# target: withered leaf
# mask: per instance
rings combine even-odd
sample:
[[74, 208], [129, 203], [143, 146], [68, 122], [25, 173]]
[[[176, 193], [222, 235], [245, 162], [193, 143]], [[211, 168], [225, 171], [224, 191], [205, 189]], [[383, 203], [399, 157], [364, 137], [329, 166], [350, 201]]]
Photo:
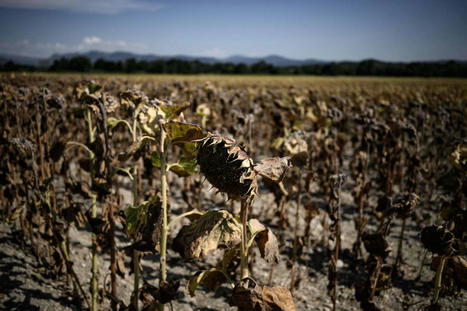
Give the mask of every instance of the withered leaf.
[[371, 254], [375, 256], [379, 256], [385, 259], [393, 249], [391, 247], [387, 241], [383, 232], [377, 232], [373, 233], [367, 232], [363, 232], [362, 239], [364, 243], [365, 249]]
[[266, 230], [266, 227], [256, 219], [250, 219], [247, 224], [252, 237], [253, 238], [260, 232]]
[[276, 157], [272, 158], [262, 160], [262, 161], [255, 165], [254, 169], [263, 177], [268, 179], [276, 183], [280, 183], [284, 177], [286, 173], [289, 166], [288, 164], [288, 160], [286, 157], [280, 158]]
[[201, 257], [212, 252], [221, 246], [230, 248], [240, 243], [241, 239], [241, 230], [232, 215], [228, 212], [224, 210], [218, 210], [216, 211], [209, 211], [189, 225], [183, 227], [178, 234], [173, 243], [173, 248], [177, 251], [187, 260]]
[[230, 298], [229, 305], [237, 306], [239, 311], [294, 311], [296, 310], [292, 295], [287, 288], [279, 286], [270, 287], [257, 284], [252, 278], [247, 278], [240, 281], [234, 288], [232, 297]]
[[203, 283], [209, 291], [213, 291], [217, 289], [221, 284], [228, 280], [225, 275], [222, 271], [215, 268], [209, 270], [199, 271], [194, 275], [190, 279], [187, 283], [186, 288], [191, 297], [195, 296], [195, 291], [199, 285], [199, 284]]
[[[157, 200], [153, 200], [148, 202], [146, 206], [142, 207], [146, 210], [147, 219], [145, 223], [139, 228], [135, 228], [136, 232], [136, 239], [134, 243], [124, 249], [128, 253], [133, 250], [137, 250], [141, 252], [150, 252], [154, 253], [159, 250], [160, 237], [162, 225], [163, 218], [162, 207], [162, 203]], [[137, 217], [139, 215], [133, 216], [132, 214], [132, 218]], [[133, 220], [137, 222], [137, 219]]]
[[49, 156], [54, 162], [58, 162], [58, 161], [62, 156], [65, 149], [65, 143], [59, 140], [58, 140], [56, 141], [55, 141], [49, 151]]
[[91, 158], [85, 157], [83, 158], [78, 159], [78, 163], [81, 169], [82, 169], [87, 172], [90, 172], [93, 161]]
[[171, 120], [179, 116], [186, 108], [190, 107], [190, 103], [188, 102], [181, 104], [170, 103], [164, 102], [159, 100], [158, 103], [159, 108], [166, 114], [166, 118], [170, 120]]
[[[133, 143], [128, 147], [126, 151], [118, 154], [118, 160], [121, 161], [125, 161], [129, 159], [132, 156], [138, 153], [146, 144], [146, 140], [140, 140], [142, 141], [137, 141]], [[139, 158], [138, 155], [137, 158], [135, 158], [136, 161]]]
[[271, 263], [273, 262], [278, 263], [279, 259], [279, 252], [278, 241], [276, 237], [272, 231], [268, 227], [267, 229], [262, 231], [257, 234], [256, 241], [260, 251], [261, 255], [267, 262]]
[[157, 306], [161, 303], [162, 304], [170, 303], [169, 302], [176, 299], [177, 295], [178, 288], [181, 282], [175, 279], [174, 281], [164, 282], [161, 283], [159, 288], [150, 284], [145, 281], [140, 291], [140, 295], [139, 297], [143, 302], [144, 307], [142, 308], [145, 310], [155, 310], [150, 307], [153, 306]]
[[187, 142], [196, 140], [204, 138], [206, 136], [198, 125], [181, 122], [175, 121], [171, 121], [164, 124], [163, 123], [163, 127], [167, 134], [167, 136], [173, 143], [182, 142]]
[[291, 164], [294, 166], [299, 167], [303, 167], [307, 165], [309, 156], [307, 151], [303, 151], [293, 155], [290, 159]]

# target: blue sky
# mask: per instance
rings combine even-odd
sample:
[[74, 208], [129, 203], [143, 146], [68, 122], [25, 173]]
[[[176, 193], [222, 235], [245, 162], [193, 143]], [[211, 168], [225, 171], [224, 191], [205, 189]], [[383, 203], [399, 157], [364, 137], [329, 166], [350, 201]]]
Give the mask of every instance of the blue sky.
[[0, 0], [0, 53], [44, 57], [59, 53], [94, 50], [111, 51], [115, 50], [166, 55], [184, 54], [189, 55], [223, 57], [236, 54], [248, 56], [263, 56], [275, 54], [297, 59], [314, 58], [325, 60], [358, 60], [370, 58], [392, 61], [430, 60], [449, 59], [467, 60], [467, 1], [398, 0], [378, 1], [339, 0], [325, 1], [255, 1], [229, 0], [206, 1], [92, 0]]

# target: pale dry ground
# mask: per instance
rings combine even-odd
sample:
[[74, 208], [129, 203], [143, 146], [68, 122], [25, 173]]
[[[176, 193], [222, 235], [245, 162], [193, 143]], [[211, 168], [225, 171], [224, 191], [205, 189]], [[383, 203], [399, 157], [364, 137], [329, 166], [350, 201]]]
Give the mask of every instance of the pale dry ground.
[[[10, 236], [10, 228], [3, 223], [0, 228], [0, 247], [3, 253], [0, 262], [2, 268], [0, 276], [1, 283], [0, 309], [17, 310], [41, 310], [79, 310], [67, 299], [62, 297], [63, 292], [70, 287], [65, 285], [63, 277], [59, 281], [50, 279], [44, 268], [34, 263], [32, 255], [28, 249], [24, 252], [15, 245]], [[394, 283], [394, 287], [383, 292], [375, 301], [382, 310], [402, 310], [402, 303], [405, 299], [410, 306], [408, 310], [417, 310], [429, 301], [434, 273], [426, 261], [420, 281], [414, 281], [424, 252], [419, 239], [420, 229], [416, 223], [409, 219], [404, 240], [404, 277]], [[326, 214], [321, 209], [321, 215], [313, 219], [311, 237], [313, 245], [305, 250], [296, 267], [301, 281], [293, 295], [297, 310], [331, 310], [332, 305], [326, 289], [327, 283], [326, 235], [321, 224]], [[230, 286], [226, 284], [213, 293], [206, 292], [203, 286], [198, 287], [195, 297], [190, 297], [185, 290], [186, 282], [197, 271], [213, 267], [224, 251], [218, 251], [192, 263], [187, 263], [176, 253], [169, 249], [168, 256], [168, 277], [181, 280], [177, 301], [173, 303], [173, 309], [182, 311], [199, 310], [209, 311], [218, 310], [233, 311], [237, 308], [230, 307], [226, 298], [230, 292]], [[259, 197], [255, 200], [253, 213], [258, 213], [265, 206], [271, 209], [267, 219], [260, 219], [274, 230], [276, 234], [286, 240], [286, 247], [281, 252], [280, 264], [275, 267], [273, 284], [288, 287], [290, 283], [290, 270], [286, 268], [287, 256], [293, 241], [293, 229], [277, 232], [277, 219], [271, 219], [275, 205], [272, 194], [261, 187]], [[85, 227], [71, 229], [71, 258], [77, 273], [84, 287], [88, 288], [91, 275], [90, 231]], [[338, 264], [339, 281], [338, 290], [338, 310], [359, 310], [359, 304], [354, 298], [354, 287], [356, 282], [362, 280], [362, 274], [351, 267], [352, 259], [342, 254]], [[354, 187], [350, 179], [342, 190], [342, 243], [343, 251], [350, 250], [356, 235], [353, 220], [353, 214], [355, 207], [350, 191]], [[142, 276], [153, 285], [158, 285], [159, 267], [159, 256], [155, 255], [145, 255], [141, 263], [143, 269]], [[128, 274], [130, 261], [127, 257], [125, 261], [127, 271], [124, 278], [118, 278], [118, 298], [129, 304], [133, 284], [133, 276]], [[206, 181], [205, 185], [203, 205], [206, 209], [227, 207], [224, 196], [214, 193]], [[263, 260], [256, 251], [253, 276], [260, 283], [267, 283], [270, 265]], [[462, 310], [467, 303], [466, 292], [462, 291], [456, 298], [449, 297], [440, 299], [444, 310]], [[173, 213], [178, 214], [183, 203], [179, 189], [180, 185], [176, 178], [171, 178], [171, 204]], [[102, 288], [106, 279], [108, 288], [110, 256], [105, 254], [99, 254], [99, 284]], [[123, 232], [123, 227], [117, 225], [117, 247], [121, 249], [130, 243]], [[311, 193], [312, 201], [317, 203], [320, 208], [324, 208], [324, 198], [318, 191], [318, 187], [314, 183]], [[396, 220], [389, 239], [395, 250], [400, 229], [400, 221]], [[295, 210], [296, 204], [293, 200], [286, 203], [286, 210], [291, 224], [295, 224]], [[123, 208], [132, 200], [130, 190], [121, 190], [126, 202]], [[170, 236], [174, 238], [181, 224], [172, 228]], [[394, 250], [388, 260], [389, 264], [394, 261], [395, 252]], [[376, 204], [376, 198], [373, 194], [369, 204]], [[304, 228], [304, 217], [299, 220], [300, 228]], [[234, 211], [238, 214], [239, 206], [238, 202], [234, 207]], [[121, 182], [129, 185], [129, 181], [121, 177]], [[108, 301], [104, 301], [103, 310], [108, 308]], [[371, 223], [368, 228], [375, 228]]]

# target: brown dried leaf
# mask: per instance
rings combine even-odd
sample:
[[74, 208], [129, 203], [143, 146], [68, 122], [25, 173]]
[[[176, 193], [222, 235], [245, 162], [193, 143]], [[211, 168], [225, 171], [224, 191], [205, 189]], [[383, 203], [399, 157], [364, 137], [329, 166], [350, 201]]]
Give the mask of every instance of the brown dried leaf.
[[256, 219], [250, 219], [248, 222], [248, 227], [252, 237], [253, 237], [260, 232], [266, 230], [267, 228], [261, 223]]
[[146, 140], [140, 140], [142, 141], [137, 141], [133, 143], [127, 148], [125, 149], [127, 150], [118, 154], [118, 160], [121, 161], [125, 161], [129, 159], [129, 158], [137, 153], [145, 146], [146, 142]]
[[276, 183], [280, 183], [284, 177], [286, 173], [289, 166], [288, 163], [288, 158], [285, 157], [281, 158], [276, 157], [272, 158], [262, 160], [262, 161], [255, 165], [254, 169], [263, 177], [268, 179]]
[[228, 280], [225, 275], [222, 271], [215, 269], [217, 268], [211, 268], [213, 269], [203, 271], [199, 271], [194, 275], [190, 279], [187, 283], [186, 288], [191, 297], [195, 296], [195, 291], [199, 285], [199, 284], [203, 283], [209, 291], [213, 291], [217, 289], [221, 284]]
[[221, 246], [230, 248], [240, 243], [241, 239], [241, 230], [231, 214], [223, 209], [216, 211], [209, 211], [191, 224], [183, 227], [178, 234], [173, 243], [173, 248], [181, 254], [187, 260], [201, 257], [215, 250]]
[[273, 262], [278, 263], [279, 259], [279, 252], [278, 241], [276, 237], [272, 231], [268, 227], [267, 229], [262, 231], [257, 234], [256, 241], [260, 251], [261, 255], [267, 262], [271, 263]]
[[141, 252], [150, 252], [154, 253], [159, 250], [160, 245], [160, 237], [162, 226], [163, 217], [162, 208], [162, 203], [157, 200], [153, 200], [147, 203], [147, 220], [140, 232], [136, 232], [137, 237], [134, 243], [129, 246], [125, 248], [126, 253], [131, 254], [132, 250], [137, 250]]
[[308, 158], [309, 156], [307, 151], [303, 151], [293, 155], [290, 159], [291, 164], [296, 167], [303, 167], [307, 165], [308, 163]]
[[143, 310], [156, 310], [152, 308], [160, 304], [164, 304], [168, 303], [177, 298], [177, 291], [181, 281], [173, 280], [175, 281], [162, 282], [159, 287], [154, 286], [150, 284], [145, 281], [141, 289], [139, 298], [143, 301]]
[[116, 251], [116, 261], [117, 273], [120, 277], [124, 278], [125, 276], [125, 270], [124, 257], [122, 253], [118, 251]]
[[391, 247], [387, 241], [383, 232], [378, 231], [373, 233], [367, 232], [363, 232], [362, 238], [365, 248], [369, 253], [375, 256], [379, 256], [385, 259], [393, 249]]
[[239, 311], [294, 311], [296, 310], [292, 295], [287, 288], [279, 286], [270, 287], [256, 284], [254, 280], [250, 278], [247, 278], [240, 281], [235, 287], [229, 303], [234, 306], [237, 306]]

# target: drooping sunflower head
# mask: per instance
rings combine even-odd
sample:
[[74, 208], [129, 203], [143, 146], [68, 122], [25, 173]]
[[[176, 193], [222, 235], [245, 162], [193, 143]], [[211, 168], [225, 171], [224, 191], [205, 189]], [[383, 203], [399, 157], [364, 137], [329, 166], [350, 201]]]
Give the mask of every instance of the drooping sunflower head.
[[234, 139], [226, 137], [222, 135], [209, 133], [205, 138], [198, 142], [198, 149], [197, 160], [201, 171], [209, 182], [221, 192], [226, 193], [230, 199], [245, 199], [253, 197], [257, 191], [256, 171], [253, 168], [253, 161], [239, 144], [236, 143]]

